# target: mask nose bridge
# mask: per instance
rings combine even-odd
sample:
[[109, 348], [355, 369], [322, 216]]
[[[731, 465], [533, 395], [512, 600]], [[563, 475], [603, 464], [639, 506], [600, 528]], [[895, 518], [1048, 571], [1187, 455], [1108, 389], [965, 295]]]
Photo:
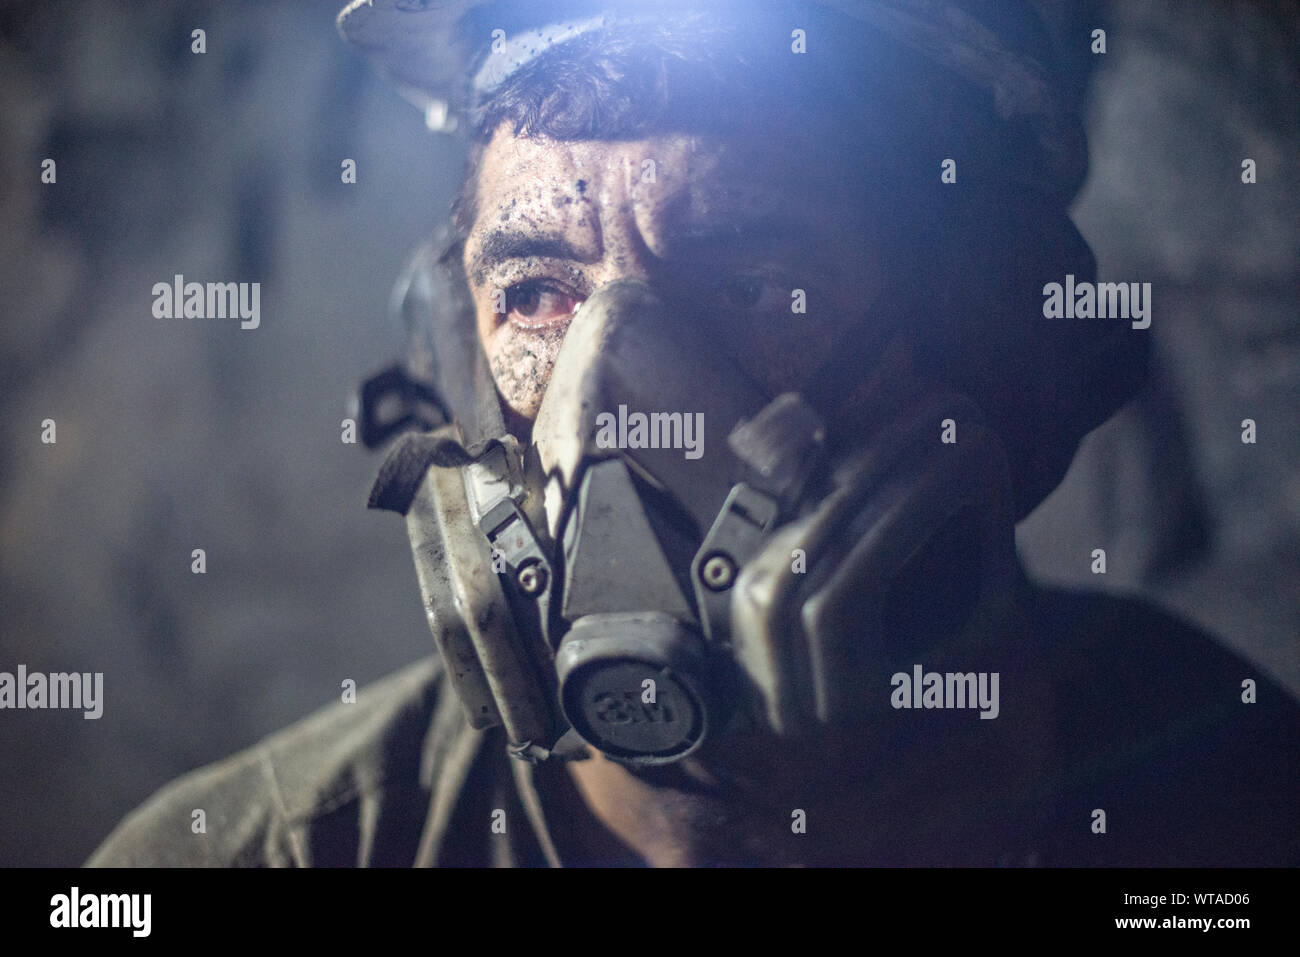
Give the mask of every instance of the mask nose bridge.
[[[546, 481], [558, 479], [566, 495], [575, 487], [583, 461], [622, 455], [657, 483], [680, 497], [702, 528], [708, 528], [729, 491], [734, 469], [726, 438], [736, 423], [757, 413], [768, 401], [767, 395], [707, 339], [692, 317], [677, 314], [649, 285], [636, 280], [618, 280], [605, 286], [580, 306], [566, 334], [533, 428], [533, 440]], [[684, 441], [687, 416], [697, 429], [695, 450], [640, 444], [623, 424], [634, 415], [678, 417]]]
[[688, 191], [666, 186], [660, 178], [644, 180], [644, 163], [653, 157], [635, 158], [620, 153], [621, 161], [617, 169], [606, 169], [600, 180], [601, 195], [593, 206], [594, 218], [602, 264], [594, 277], [597, 282], [596, 291], [608, 284], [619, 281], [640, 281], [663, 293], [661, 283], [666, 276], [665, 261], [662, 255], [667, 224], [682, 220], [692, 202]]

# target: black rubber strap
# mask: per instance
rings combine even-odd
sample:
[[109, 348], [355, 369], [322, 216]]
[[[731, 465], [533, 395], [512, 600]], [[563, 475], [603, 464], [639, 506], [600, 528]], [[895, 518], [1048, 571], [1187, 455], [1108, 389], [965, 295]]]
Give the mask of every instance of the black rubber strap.
[[474, 459], [459, 442], [439, 432], [409, 433], [400, 438], [381, 466], [369, 496], [368, 507], [406, 514], [425, 475], [431, 466], [460, 467], [471, 463]]

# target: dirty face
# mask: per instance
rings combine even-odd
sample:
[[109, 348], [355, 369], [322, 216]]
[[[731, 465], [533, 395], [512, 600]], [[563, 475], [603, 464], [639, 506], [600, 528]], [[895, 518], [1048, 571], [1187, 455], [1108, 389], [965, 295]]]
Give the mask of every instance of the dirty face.
[[[463, 261], [475, 303], [478, 331], [510, 422], [522, 428], [534, 419], [575, 307], [607, 282], [637, 278], [711, 327], [710, 340], [772, 394], [799, 387], [840, 342], [843, 332], [873, 306], [881, 286], [875, 225], [859, 212], [855, 199], [864, 190], [859, 171], [830, 165], [825, 152], [777, 137], [665, 134], [634, 141], [558, 141], [544, 137], [518, 138], [504, 125], [496, 131], [481, 157], [476, 188], [477, 216], [467, 238]], [[791, 308], [802, 298], [806, 312]]]
[[[478, 170], [475, 219], [466, 238], [464, 264], [475, 305], [478, 331], [512, 431], [522, 438], [536, 416], [567, 330], [577, 306], [607, 283], [631, 278], [649, 284], [666, 303], [708, 327], [705, 337], [720, 359], [730, 360], [771, 394], [803, 387], [826, 359], [859, 345], [850, 335], [875, 304], [882, 286], [877, 225], [857, 201], [867, 185], [857, 163], [829, 159], [844, 154], [807, 139], [668, 133], [634, 141], [559, 141], [543, 137], [517, 138], [502, 126], [485, 147]], [[619, 839], [649, 861], [729, 860], [717, 842], [752, 849], [756, 860], [786, 853], [765, 834], [736, 831], [745, 820], [777, 820], [788, 832], [788, 815], [756, 814], [749, 793], [700, 795], [698, 786], [646, 781], [614, 762], [598, 759], [569, 766], [586, 807]], [[771, 750], [750, 755], [764, 784], [756, 792], [771, 792], [775, 778]], [[877, 358], [863, 345], [860, 365], [865, 376]], [[688, 767], [708, 779], [707, 765], [693, 760]], [[806, 795], [807, 776], [789, 784]]]

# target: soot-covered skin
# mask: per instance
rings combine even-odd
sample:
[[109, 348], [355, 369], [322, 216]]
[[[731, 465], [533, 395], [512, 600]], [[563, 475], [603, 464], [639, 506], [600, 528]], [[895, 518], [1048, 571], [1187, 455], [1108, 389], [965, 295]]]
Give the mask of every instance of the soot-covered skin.
[[[776, 141], [760, 135], [728, 137], [671, 133], [634, 141], [559, 141], [543, 137], [516, 137], [506, 125], [495, 132], [478, 165], [474, 220], [467, 238], [463, 261], [474, 299], [478, 329], [508, 420], [519, 433], [535, 418], [565, 335], [577, 307], [605, 283], [638, 278], [710, 328], [708, 339], [770, 393], [801, 389], [835, 350], [859, 346], [857, 322], [870, 315], [883, 287], [877, 238], [881, 232], [855, 198], [854, 177], [803, 141]], [[738, 740], [660, 775], [644, 775], [601, 757], [569, 765], [582, 800], [609, 830], [646, 860], [666, 864], [767, 862], [792, 863], [836, 859], [845, 847], [789, 841], [789, 806], [805, 807], [820, 820], [861, 817], [864, 772], [861, 732], [832, 732], [811, 747], [778, 743], [765, 735]], [[864, 382], [907, 378], [910, 365], [864, 348], [859, 367]], [[861, 846], [853, 856], [867, 856], [873, 829], [845, 828]], [[799, 289], [807, 311], [791, 308]]]
[[[620, 279], [640, 279], [711, 326], [709, 338], [773, 393], [802, 386], [851, 324], [870, 310], [882, 287], [872, 223], [864, 221], [847, 180], [794, 146], [761, 138], [666, 134], [635, 141], [559, 141], [544, 137], [516, 137], [503, 125], [485, 148], [476, 181], [476, 218], [466, 242], [464, 262], [474, 298], [478, 328], [497, 385], [508, 411], [526, 422], [534, 419], [574, 308], [604, 284]], [[806, 311], [794, 312], [795, 290], [802, 290]]]

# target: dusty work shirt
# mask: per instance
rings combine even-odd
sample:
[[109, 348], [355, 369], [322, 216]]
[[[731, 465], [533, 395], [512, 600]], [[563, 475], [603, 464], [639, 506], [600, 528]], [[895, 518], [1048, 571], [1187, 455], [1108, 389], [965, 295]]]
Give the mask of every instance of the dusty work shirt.
[[[507, 757], [501, 730], [477, 731], [470, 727], [436, 657], [420, 661], [358, 692], [356, 703], [337, 703], [225, 760], [175, 780], [125, 820], [87, 863], [91, 866], [542, 866], [557, 862], [531, 777], [534, 769]], [[192, 812], [205, 810], [205, 833], [191, 833]]]
[[[876, 818], [873, 825], [898, 834], [871, 863], [943, 863], [1005, 865], [1300, 865], [1296, 791], [1300, 776], [1300, 708], [1277, 686], [1208, 638], [1139, 603], [1114, 598], [1039, 591], [1034, 604], [1032, 637], [1025, 648], [1023, 674], [1002, 676], [1004, 704], [1015, 682], [1035, 681], [1043, 691], [1028, 710], [1041, 718], [1044, 743], [1031, 771], [1032, 787], [996, 793], [999, 775], [984, 768], [957, 787], [962, 801], [936, 830], [907, 832], [906, 825]], [[471, 729], [437, 659], [428, 658], [360, 691], [354, 704], [336, 703], [233, 757], [175, 780], [122, 822], [87, 863], [93, 866], [502, 866], [627, 865], [642, 863], [600, 827], [558, 760], [532, 767], [508, 756], [502, 729]], [[1105, 809], [1110, 826], [1104, 835], [1091, 828], [1094, 808]], [[1241, 701], [1242, 679], [1257, 681], [1257, 703]], [[207, 832], [192, 833], [192, 811], [202, 808]]]

